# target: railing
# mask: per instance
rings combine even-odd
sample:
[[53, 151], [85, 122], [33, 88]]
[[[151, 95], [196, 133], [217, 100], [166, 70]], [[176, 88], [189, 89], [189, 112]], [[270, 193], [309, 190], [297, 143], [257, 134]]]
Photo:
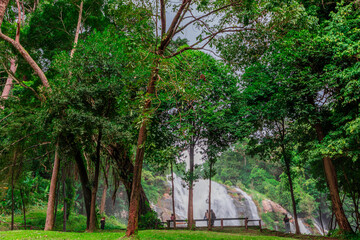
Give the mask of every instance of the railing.
[[[245, 224], [244, 225], [245, 229], [248, 230], [249, 224], [249, 222], [258, 222], [258, 225], [256, 225], [260, 228], [260, 232], [262, 228], [261, 223], [261, 219], [256, 220], [245, 218], [221, 218], [219, 219], [215, 219], [212, 221], [217, 222], [221, 221], [220, 222], [220, 228], [223, 229], [224, 229], [224, 227], [228, 228], [241, 227], [243, 226], [239, 225], [241, 226], [224, 226], [224, 221], [240, 220], [244, 220]], [[188, 220], [175, 220], [175, 223], [176, 227], [181, 228], [187, 227]], [[166, 225], [167, 229], [174, 228], [174, 220], [167, 220], [166, 222], [162, 222], [163, 225], [167, 224]], [[195, 225], [196, 228], [196, 222], [207, 222], [210, 220], [204, 219], [194, 219]]]

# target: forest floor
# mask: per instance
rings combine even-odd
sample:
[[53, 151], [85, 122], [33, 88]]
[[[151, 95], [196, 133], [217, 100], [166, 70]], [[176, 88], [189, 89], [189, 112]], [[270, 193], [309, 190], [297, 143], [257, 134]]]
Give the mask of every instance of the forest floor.
[[[221, 240], [273, 240], [299, 239], [299, 236], [290, 235], [274, 236], [274, 233], [270, 231], [266, 231], [260, 232], [255, 230], [244, 232], [220, 232], [198, 231], [176, 230], [143, 230], [139, 232], [139, 239], [144, 240], [151, 240], [155, 239], [166, 240], [183, 240], [187, 239], [202, 240], [208, 239]], [[4, 231], [0, 232], [0, 240], [21, 239], [75, 239], [98, 240], [111, 240], [120, 239], [125, 235], [125, 231], [102, 231], [91, 233], [67, 232], [50, 231], [30, 230], [18, 230], [14, 231]], [[304, 236], [300, 239], [327, 239], [322, 237], [308, 236]]]

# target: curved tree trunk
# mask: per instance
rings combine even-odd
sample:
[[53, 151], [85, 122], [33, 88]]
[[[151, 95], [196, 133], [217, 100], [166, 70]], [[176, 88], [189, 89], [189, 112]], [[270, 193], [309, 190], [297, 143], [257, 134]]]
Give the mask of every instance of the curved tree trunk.
[[56, 190], [57, 180], [59, 169], [60, 164], [59, 151], [59, 145], [57, 141], [56, 147], [54, 160], [54, 164], [50, 185], [49, 195], [48, 200], [48, 204], [46, 218], [45, 226], [44, 230], [46, 231], [53, 230], [55, 217], [54, 219], [54, 210], [56, 195]]
[[[342, 202], [340, 198], [339, 193], [337, 175], [335, 169], [335, 168], [330, 157], [326, 156], [324, 156], [322, 160], [328, 187], [329, 188], [333, 211], [335, 215], [337, 223], [338, 223], [339, 227], [342, 231], [349, 232], [353, 232], [348, 220], [343, 209]], [[322, 127], [320, 123], [318, 123], [314, 126], [316, 131], [319, 142], [321, 142], [325, 136]]]
[[137, 146], [135, 161], [134, 171], [133, 176], [132, 189], [130, 198], [129, 215], [128, 225], [127, 227], [126, 236], [130, 236], [137, 233], [138, 225], [139, 205], [140, 195], [141, 181], [141, 177], [143, 161], [145, 150], [145, 144], [147, 136], [147, 127], [149, 120], [147, 116], [150, 110], [152, 101], [151, 98], [155, 92], [155, 88], [158, 77], [159, 68], [160, 62], [160, 58], [155, 61], [155, 67], [152, 72], [152, 76], [148, 84], [146, 94], [148, 95], [148, 99], [146, 100], [143, 112], [143, 118], [139, 132]]
[[94, 158], [95, 162], [95, 171], [94, 178], [91, 191], [91, 196], [90, 213], [90, 217], [89, 226], [87, 230], [88, 232], [92, 232], [96, 230], [98, 228], [97, 224], [96, 213], [96, 199], [98, 187], [99, 178], [100, 170], [100, 152], [102, 135], [102, 131], [100, 128], [97, 140], [96, 150], [96, 154]]
[[82, 188], [84, 199], [84, 203], [86, 212], [87, 220], [87, 229], [89, 228], [90, 214], [91, 194], [90, 184], [86, 168], [80, 151], [76, 145], [73, 145], [74, 157], [76, 162]]

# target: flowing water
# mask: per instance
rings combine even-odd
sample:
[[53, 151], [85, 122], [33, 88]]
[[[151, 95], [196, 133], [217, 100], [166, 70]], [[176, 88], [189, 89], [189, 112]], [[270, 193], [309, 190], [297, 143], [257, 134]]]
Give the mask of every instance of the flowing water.
[[251, 197], [247, 193], [242, 190], [238, 188], [235, 188], [237, 192], [239, 192], [245, 199], [246, 204], [247, 208], [248, 208], [246, 212], [247, 212], [247, 216], [250, 219], [255, 220], [259, 220], [260, 218], [258, 214], [258, 210], [254, 202]]
[[[230, 197], [226, 188], [220, 184], [212, 181], [211, 207], [215, 213], [217, 219], [224, 218], [232, 218], [247, 217], [255, 220], [260, 219], [257, 208], [251, 197], [239, 188], [235, 190], [240, 193], [244, 198], [246, 216], [240, 216], [239, 212], [234, 203], [234, 199]], [[193, 200], [194, 208], [194, 219], [203, 219], [208, 206], [209, 181], [200, 179], [194, 183], [194, 196]], [[180, 178], [174, 175], [175, 204], [176, 214], [182, 219], [187, 219], [188, 195], [188, 188], [185, 182]], [[225, 226], [240, 225], [240, 220], [225, 220], [224, 223]], [[196, 226], [206, 226], [206, 222], [199, 222]], [[216, 221], [215, 226], [221, 225], [219, 221]], [[258, 224], [250, 223], [252, 224], [256, 225]]]
[[[241, 194], [244, 199], [240, 202], [241, 206], [237, 203], [237, 208], [235, 202], [236, 200], [229, 196], [228, 191], [223, 185], [212, 181], [211, 207], [215, 213], [217, 219], [224, 218], [231, 218], [248, 217], [249, 219], [256, 220], [260, 219], [257, 208], [251, 197], [245, 192], [239, 188], [235, 188], [236, 192]], [[209, 181], [201, 179], [194, 183], [194, 194], [193, 203], [194, 219], [204, 219], [205, 212], [208, 210], [208, 205]], [[181, 178], [174, 175], [175, 206], [178, 219], [187, 219], [188, 205], [188, 186]], [[304, 224], [302, 219], [298, 219], [301, 234], [311, 234]], [[228, 220], [224, 222], [224, 226], [232, 226], [240, 224], [240, 220]], [[195, 226], [206, 226], [206, 222], [197, 222]], [[290, 226], [292, 232], [295, 232], [295, 227], [292, 222]], [[216, 221], [214, 226], [219, 226], [221, 221]], [[249, 223], [249, 225], [256, 225], [259, 223]], [[287, 216], [292, 216], [289, 212]], [[245, 225], [242, 220], [241, 225]], [[168, 184], [171, 184], [170, 180]]]

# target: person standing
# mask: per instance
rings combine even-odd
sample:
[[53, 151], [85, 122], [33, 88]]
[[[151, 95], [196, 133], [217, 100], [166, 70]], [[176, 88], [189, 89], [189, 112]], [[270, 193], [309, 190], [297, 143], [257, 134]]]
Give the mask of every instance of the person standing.
[[[209, 218], [209, 213], [207, 209], [204, 216], [204, 220], [208, 220]], [[208, 222], [208, 221], [206, 221], [207, 223], [207, 227], [209, 223]]]
[[285, 233], [290, 233], [290, 222], [288, 217], [287, 214], [284, 214], [284, 219], [283, 219], [285, 226]]
[[100, 222], [101, 226], [101, 229], [104, 230], [105, 226], [105, 217], [103, 217]]
[[214, 221], [215, 223], [216, 216], [213, 210], [211, 208], [211, 213], [210, 211], [211, 217], [211, 226], [214, 226]]

